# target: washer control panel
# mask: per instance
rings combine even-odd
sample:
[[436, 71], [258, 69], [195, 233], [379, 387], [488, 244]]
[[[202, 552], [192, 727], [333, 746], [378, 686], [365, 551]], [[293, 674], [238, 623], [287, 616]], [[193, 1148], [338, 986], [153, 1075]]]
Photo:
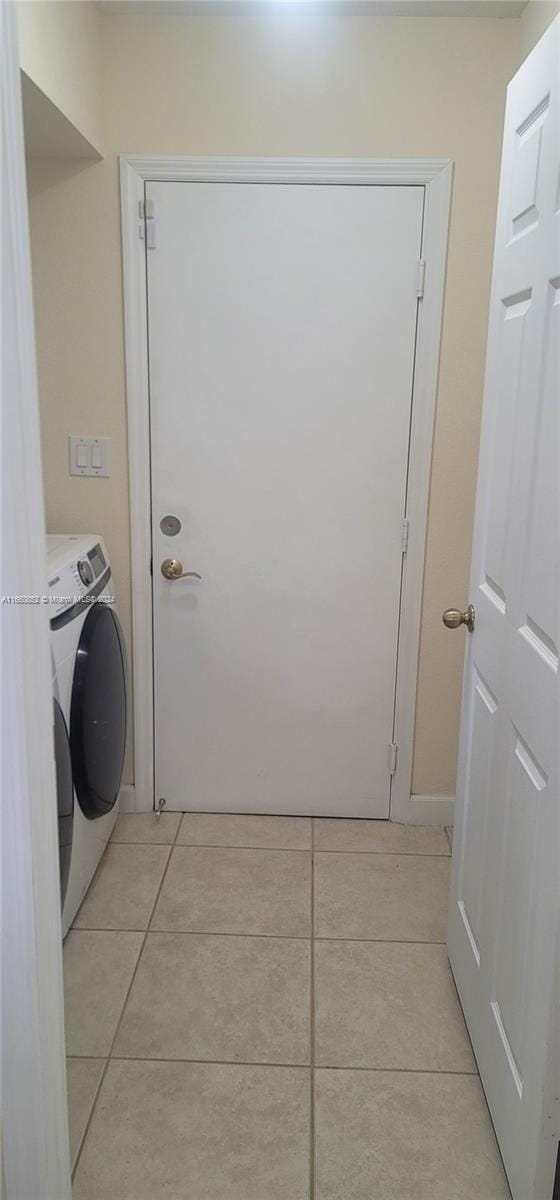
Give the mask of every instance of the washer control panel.
[[106, 570], [107, 566], [107, 561], [101, 544], [97, 543], [90, 549], [79, 557], [69, 561], [48, 578], [48, 584], [55, 613], [59, 613], [86, 597]]

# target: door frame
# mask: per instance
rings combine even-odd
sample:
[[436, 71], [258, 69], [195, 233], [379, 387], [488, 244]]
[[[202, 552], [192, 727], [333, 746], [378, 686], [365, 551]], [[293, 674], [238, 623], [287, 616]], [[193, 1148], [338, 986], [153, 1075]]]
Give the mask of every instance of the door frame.
[[146, 225], [143, 207], [146, 181], [327, 184], [379, 186], [424, 186], [425, 198], [421, 257], [426, 263], [423, 294], [418, 305], [406, 513], [413, 513], [403, 565], [395, 691], [394, 740], [399, 747], [396, 772], [391, 785], [390, 819], [401, 822], [447, 824], [449, 804], [411, 802], [411, 785], [416, 696], [428, 506], [453, 168], [450, 159], [350, 159], [159, 156], [121, 155], [120, 170], [131, 541], [132, 629], [134, 756], [134, 794], [126, 802], [137, 811], [149, 811], [154, 805], [153, 617], [151, 564], [151, 486], [146, 264], [145, 255]]
[[[2, 1082], [3, 1086], [1, 1192], [10, 1200], [44, 1197], [70, 1200], [71, 1192], [64, 1031], [61, 924], [56, 791], [53, 737], [53, 696], [47, 607], [40, 602], [2, 606], [2, 779], [5, 801], [2, 810]], [[6, 301], [2, 315], [2, 590], [5, 595], [40, 598], [45, 590], [45, 533], [32, 290], [16, 5], [0, 4], [0, 78], [3, 170], [1, 284]]]

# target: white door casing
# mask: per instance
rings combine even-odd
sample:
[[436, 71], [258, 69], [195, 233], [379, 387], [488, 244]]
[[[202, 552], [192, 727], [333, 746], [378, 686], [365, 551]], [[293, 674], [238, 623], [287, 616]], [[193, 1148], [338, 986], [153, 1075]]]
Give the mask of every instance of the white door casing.
[[[65, 1057], [56, 784], [53, 737], [52, 684], [47, 610], [41, 603], [2, 603], [2, 732], [1, 891], [2, 1147], [0, 1154], [0, 1193], [8, 1200], [71, 1200], [71, 1191]], [[0, 4], [1, 183], [2, 397], [1, 479], [2, 487], [1, 577], [3, 597], [40, 597], [44, 591], [45, 535], [31, 273], [16, 5]]]
[[476, 608], [475, 630], [467, 641], [448, 945], [450, 956], [514, 1200], [551, 1200], [559, 1131], [556, 959], [559, 928], [560, 825], [558, 779], [559, 718], [558, 695], [560, 504], [559, 442], [560, 280], [560, 134], [559, 107], [560, 18], [554, 22], [508, 88], [496, 237], [470, 597]]
[[132, 647], [134, 690], [134, 790], [130, 789], [129, 806], [142, 812], [154, 805], [153, 670], [152, 655], [151, 532], [150, 458], [145, 225], [141, 217], [147, 180], [306, 183], [373, 186], [423, 186], [425, 194], [422, 255], [426, 263], [424, 292], [418, 308], [416, 359], [408, 483], [408, 509], [412, 516], [403, 572], [395, 712], [395, 739], [399, 746], [398, 763], [391, 790], [391, 818], [402, 821], [441, 823], [443, 810], [448, 821], [450, 802], [411, 801], [410, 790], [427, 514], [453, 165], [448, 159], [193, 158], [130, 155], [120, 158], [129, 466], [132, 561]]

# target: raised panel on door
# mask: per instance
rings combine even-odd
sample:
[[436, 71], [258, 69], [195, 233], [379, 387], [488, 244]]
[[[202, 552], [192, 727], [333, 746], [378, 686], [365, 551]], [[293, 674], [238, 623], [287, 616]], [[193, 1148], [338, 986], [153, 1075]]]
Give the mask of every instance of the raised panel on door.
[[551, 570], [551, 564], [558, 564], [560, 541], [560, 477], [557, 467], [557, 451], [560, 434], [559, 406], [560, 382], [558, 347], [560, 343], [560, 278], [553, 278], [546, 287], [542, 379], [531, 414], [535, 425], [535, 447], [530, 487], [531, 491], [527, 531], [526, 558], [520, 593], [520, 633], [530, 650], [534, 651], [548, 670], [558, 673], [558, 632], [560, 589], [557, 571]]
[[496, 946], [492, 971], [490, 1001], [498, 1035], [505, 1057], [506, 1076], [511, 1075], [514, 1085], [521, 1097], [527, 1067], [525, 1037], [526, 996], [530, 963], [529, 933], [532, 921], [532, 904], [535, 886], [535, 872], [540, 866], [535, 860], [536, 837], [539, 818], [540, 794], [547, 786], [547, 778], [517, 730], [512, 725], [509, 730], [509, 760], [505, 766], [506, 798], [502, 814], [502, 834], [501, 859], [496, 865], [499, 884], [495, 889], [498, 907]]
[[531, 290], [526, 288], [523, 292], [503, 297], [499, 311], [496, 354], [493, 366], [495, 382], [495, 400], [492, 431], [489, 435], [493, 443], [489, 469], [491, 477], [492, 499], [484, 514], [484, 537], [480, 576], [481, 602], [490, 601], [500, 619], [505, 615], [511, 581], [508, 577], [508, 562], [506, 557], [508, 520], [514, 482], [513, 473], [513, 461], [518, 422], [520, 374], [527, 318], [531, 304]]
[[484, 930], [481, 922], [488, 813], [491, 797], [494, 730], [498, 720], [496, 698], [480, 675], [474, 669], [472, 682], [471, 743], [477, 746], [476, 754], [471, 761], [465, 801], [468, 817], [466, 821], [460, 871], [457, 889], [457, 902], [477, 968], [480, 964], [481, 946]]
[[[402, 563], [402, 522], [405, 510], [417, 308], [416, 277], [421, 245], [424, 191], [419, 187], [346, 187], [304, 185], [149, 183], [146, 190], [157, 211], [157, 247], [148, 252], [148, 282], [152, 469], [156, 791], [171, 807], [387, 817]], [[171, 554], [204, 579], [170, 583], [161, 576], [160, 563]], [[179, 517], [181, 532], [169, 539], [159, 524], [167, 513]]]

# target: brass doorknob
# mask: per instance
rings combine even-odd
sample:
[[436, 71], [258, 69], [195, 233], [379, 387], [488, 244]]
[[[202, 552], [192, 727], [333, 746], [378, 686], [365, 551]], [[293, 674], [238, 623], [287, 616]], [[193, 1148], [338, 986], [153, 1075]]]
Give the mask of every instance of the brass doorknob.
[[442, 616], [442, 619], [445, 626], [451, 629], [455, 629], [464, 624], [471, 633], [474, 629], [475, 619], [475, 610], [473, 605], [469, 604], [466, 610], [463, 612], [457, 609], [446, 609]]
[[161, 563], [161, 573], [167, 580], [174, 581], [182, 578], [191, 577], [202, 579], [201, 575], [193, 571], [184, 572], [181, 560], [168, 558]]

